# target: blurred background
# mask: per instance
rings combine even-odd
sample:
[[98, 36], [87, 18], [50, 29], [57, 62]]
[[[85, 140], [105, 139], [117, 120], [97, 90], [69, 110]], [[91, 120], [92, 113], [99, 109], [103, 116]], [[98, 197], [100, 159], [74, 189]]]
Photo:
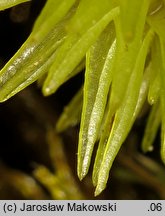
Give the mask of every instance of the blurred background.
[[[158, 132], [154, 145], [154, 151], [145, 155], [141, 152], [140, 145], [143, 134], [148, 113], [150, 108], [147, 104], [144, 107], [143, 111], [137, 120], [114, 163], [110, 175], [106, 190], [98, 197], [94, 197], [94, 188], [91, 181], [92, 165], [89, 174], [81, 183], [78, 179], [76, 172], [78, 135], [79, 125], [66, 129], [65, 132], [58, 134], [55, 130], [55, 125], [64, 108], [81, 86], [83, 82], [83, 71], [78, 75], [69, 81], [60, 88], [57, 93], [47, 98], [43, 97], [39, 87], [36, 83], [30, 86], [6, 102], [0, 104], [0, 199], [128, 199], [165, 199], [165, 168], [160, 160], [159, 150], [160, 141]], [[4, 11], [0, 11], [0, 64], [1, 68], [14, 54], [26, 39], [30, 33], [34, 22], [46, 1], [44, 0], [32, 0], [31, 2], [25, 3]]]

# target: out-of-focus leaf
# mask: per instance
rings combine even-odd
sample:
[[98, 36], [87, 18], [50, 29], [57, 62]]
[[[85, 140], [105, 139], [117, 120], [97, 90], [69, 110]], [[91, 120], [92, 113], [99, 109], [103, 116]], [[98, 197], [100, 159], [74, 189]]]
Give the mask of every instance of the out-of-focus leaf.
[[73, 127], [74, 126], [80, 122], [82, 108], [83, 94], [83, 88], [81, 88], [76, 94], [70, 102], [64, 109], [64, 110], [61, 115], [56, 125], [56, 128], [57, 132], [61, 132], [65, 130], [69, 127]]

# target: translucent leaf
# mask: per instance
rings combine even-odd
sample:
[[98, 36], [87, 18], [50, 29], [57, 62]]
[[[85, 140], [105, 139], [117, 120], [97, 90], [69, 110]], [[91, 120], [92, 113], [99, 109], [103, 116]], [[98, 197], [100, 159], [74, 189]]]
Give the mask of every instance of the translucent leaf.
[[17, 5], [21, 3], [23, 3], [31, 0], [1, 0], [0, 3], [0, 10], [3, 10]]
[[80, 129], [78, 151], [78, 173], [80, 180], [87, 174], [90, 163], [91, 157], [93, 150], [94, 145], [97, 138], [104, 112], [111, 81], [112, 79], [112, 68], [115, 51], [116, 42], [113, 42], [114, 38], [114, 30], [110, 24], [104, 31], [94, 45], [92, 45], [87, 54], [87, 59], [85, 76], [84, 93], [84, 100], [82, 116]]
[[159, 43], [158, 46], [158, 52], [160, 48], [161, 49], [160, 54], [161, 52], [161, 57], [159, 58], [161, 67], [160, 73], [161, 81], [161, 92], [160, 94], [161, 98], [160, 96], [161, 102], [161, 117], [162, 121], [161, 130], [161, 157], [163, 162], [165, 163], [165, 75], [164, 77], [165, 71], [165, 44], [164, 39], [160, 38], [160, 46], [161, 46], [159, 49]]
[[65, 130], [69, 127], [71, 126], [72, 127], [79, 123], [80, 121], [82, 108], [83, 94], [83, 88], [81, 88], [73, 98], [70, 102], [64, 109], [64, 110], [61, 115], [57, 123], [56, 128], [58, 132], [61, 132]]
[[59, 86], [60, 86], [63, 81], [74, 69], [80, 62], [84, 57], [87, 51], [91, 45], [95, 42], [98, 37], [108, 24], [114, 17], [119, 12], [119, 8], [115, 8], [108, 13], [104, 16], [93, 26], [85, 32], [82, 36], [77, 34], [78, 33], [70, 33], [67, 38], [65, 42], [58, 52], [58, 54], [55, 61], [53, 65], [51, 66], [50, 71], [46, 80], [43, 87], [43, 94], [45, 95], [49, 95], [55, 92]]
[[151, 42], [153, 36], [153, 32], [149, 31], [143, 42], [142, 46], [138, 54], [137, 60], [129, 82], [128, 85], [127, 91], [122, 104], [116, 113], [111, 132], [106, 146], [101, 165], [99, 174], [98, 175], [98, 180], [95, 195], [98, 195], [105, 187], [108, 179], [109, 173], [109, 171], [118, 152], [121, 146], [129, 132], [133, 123], [134, 119], [134, 115], [136, 108], [139, 95], [140, 88], [142, 80], [143, 72], [145, 61], [149, 46]]
[[[85, 66], [85, 59], [83, 59], [69, 75], [64, 78], [62, 83], [61, 84], [61, 85], [68, 81], [70, 79], [78, 74], [84, 70]], [[47, 76], [47, 72], [46, 74], [43, 75], [45, 76], [43, 76], [37, 80], [37, 83], [39, 87], [42, 87], [43, 83], [44, 83]]]
[[160, 90], [161, 86], [160, 81], [160, 74], [157, 74], [154, 80], [150, 85], [148, 96], [148, 100], [149, 104], [153, 105], [154, 104], [156, 103], [160, 95]]
[[155, 139], [157, 132], [161, 122], [161, 119], [160, 104], [158, 100], [157, 103], [153, 105], [153, 106], [148, 118], [147, 123], [143, 137], [142, 144], [142, 148], [143, 152], [145, 152], [152, 151], [153, 149], [153, 143]]
[[[64, 41], [66, 34], [65, 26], [71, 16], [72, 16], [73, 12], [69, 12], [69, 14], [60, 22], [52, 28], [52, 26], [47, 26], [47, 30], [49, 29], [48, 34], [43, 37], [42, 33], [43, 33], [42, 29], [37, 31], [37, 35], [33, 31], [27, 40], [17, 52], [4, 67], [0, 72], [0, 88], [1, 92], [0, 97], [0, 101], [6, 100], [27, 86], [35, 81], [45, 73], [47, 73], [51, 65], [56, 57], [56, 53], [55, 52], [60, 45]], [[41, 37], [37, 37], [41, 34]]]
[[[39, 40], [43, 40], [43, 39], [54, 27], [58, 22], [62, 20], [74, 4], [76, 0], [72, 0], [56, 1], [49, 0], [46, 4], [40, 15], [37, 20], [34, 26], [33, 31], [35, 34], [35, 39], [39, 41]], [[67, 20], [69, 15], [70, 18], [70, 15], [76, 10], [72, 9], [70, 13], [66, 17]]]
[[[136, 0], [132, 1], [128, 0], [120, 0], [120, 9], [121, 13], [120, 17], [121, 23], [121, 28], [123, 32], [123, 36], [126, 42], [130, 42], [134, 40], [138, 40], [141, 39], [145, 22], [145, 20], [149, 5], [150, 1], [146, 0]], [[139, 10], [140, 12], [140, 17], [139, 14]], [[129, 4], [129, 8], [128, 6]], [[131, 11], [130, 9], [131, 7]]]
[[[100, 169], [101, 164], [103, 159], [103, 157], [108, 139], [109, 137], [113, 122], [113, 120], [114, 110], [110, 109], [112, 108], [108, 106], [107, 109], [108, 111], [105, 117], [106, 120], [105, 121], [102, 128], [102, 132], [99, 144], [97, 151], [96, 158], [95, 156], [95, 161], [94, 165], [92, 178], [94, 186], [96, 186], [98, 181], [98, 176]], [[150, 63], [148, 67], [147, 67], [143, 76], [143, 80], [141, 84], [138, 100], [136, 106], [133, 117], [133, 121], [135, 120], [141, 110], [142, 107], [145, 101], [147, 96], [150, 79], [151, 70]]]
[[110, 0], [112, 1], [106, 0], [99, 1], [93, 0], [81, 0], [78, 8], [75, 15], [71, 20], [72, 21], [68, 24], [68, 28], [67, 26], [68, 33], [72, 33], [73, 32], [79, 35], [83, 35], [87, 30], [93, 26], [107, 13], [112, 9], [117, 6], [116, 1], [117, 0]]

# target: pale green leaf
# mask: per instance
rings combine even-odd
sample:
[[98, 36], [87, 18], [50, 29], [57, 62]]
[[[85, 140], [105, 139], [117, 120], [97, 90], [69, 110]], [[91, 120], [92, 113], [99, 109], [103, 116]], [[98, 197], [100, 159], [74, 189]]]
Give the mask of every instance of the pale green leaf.
[[87, 30], [93, 26], [107, 13], [117, 6], [119, 6], [116, 4], [116, 0], [110, 0], [112, 1], [106, 0], [99, 1], [93, 0], [81, 0], [75, 15], [71, 20], [67, 27], [68, 33], [73, 33], [73, 32], [79, 35], [83, 35]]
[[[117, 46], [116, 53], [117, 53], [114, 65], [114, 74], [112, 86], [111, 91], [111, 101], [110, 101], [112, 109], [115, 110], [120, 106], [124, 97], [129, 80], [134, 66], [134, 62], [136, 61], [138, 52], [141, 46], [142, 38], [144, 29], [144, 25], [149, 4], [149, 0], [138, 1], [138, 0], [130, 2], [127, 0], [122, 1], [122, 0], [120, 2], [121, 16], [117, 17], [115, 21]], [[134, 2], [137, 7], [131, 7], [131, 10], [128, 9], [130, 8], [126, 8], [126, 3], [128, 3], [132, 5]], [[135, 16], [131, 17], [133, 12], [135, 14], [139, 13], [139, 8], [141, 9], [140, 13], [141, 15], [139, 16]], [[132, 35], [131, 38], [126, 39], [127, 35], [128, 31], [130, 31]], [[133, 25], [132, 20], [134, 20], [134, 24]], [[120, 82], [120, 89], [118, 86]]]
[[56, 128], [57, 132], [62, 132], [68, 128], [68, 127], [72, 127], [79, 123], [80, 122], [82, 107], [83, 92], [83, 88], [81, 88], [76, 94], [70, 102], [64, 109], [56, 125]]
[[[37, 31], [42, 25], [45, 21], [45, 19], [51, 18], [50, 17], [54, 14], [52, 13], [57, 12], [59, 7], [60, 7], [61, 1], [62, 0], [47, 0], [42, 10], [41, 11], [41, 12], [37, 18], [36, 22], [35, 22], [33, 27], [33, 31]], [[65, 0], [62, 2], [66, 2]]]
[[114, 30], [111, 24], [104, 31], [94, 45], [92, 45], [87, 54], [87, 58], [85, 78], [84, 91], [84, 103], [83, 107], [81, 124], [80, 129], [78, 151], [78, 175], [81, 180], [87, 173], [89, 167], [94, 145], [97, 138], [104, 112], [111, 81], [112, 79], [112, 68], [115, 51], [115, 47], [116, 43], [113, 42], [114, 38]]
[[149, 83], [150, 85], [152, 71], [151, 67], [151, 63], [149, 63], [149, 64], [145, 70], [144, 72], [143, 79], [142, 83], [141, 84], [139, 95], [135, 110], [133, 117], [133, 121], [137, 118], [147, 98], [149, 87]]
[[[161, 56], [160, 59], [161, 71], [160, 69], [161, 85], [161, 91], [160, 95], [161, 105], [161, 117], [162, 121], [161, 128], [161, 157], [163, 162], [165, 163], [165, 75], [164, 77], [165, 71], [165, 44], [164, 39], [160, 38], [160, 44], [161, 45], [158, 45], [158, 52], [159, 50], [160, 49]], [[158, 43], [159, 43], [159, 41], [157, 42]], [[160, 48], [159, 47], [160, 46]]]
[[145, 152], [152, 151], [153, 149], [153, 143], [155, 139], [158, 129], [161, 123], [161, 119], [160, 104], [158, 100], [157, 103], [153, 105], [153, 106], [148, 118], [147, 123], [143, 137], [142, 144], [142, 148], [143, 152]]
[[17, 52], [4, 67], [0, 72], [0, 88], [1, 92], [0, 97], [0, 101], [6, 100], [27, 86], [35, 81], [48, 71], [53, 62], [56, 57], [56, 50], [61, 44], [64, 40], [66, 36], [66, 31], [65, 26], [69, 19], [73, 13], [69, 12], [68, 17], [64, 17], [64, 19], [52, 28], [52, 26], [47, 26], [47, 30], [49, 29], [48, 34], [43, 37], [38, 37], [38, 35], [43, 34], [42, 29], [37, 31], [37, 37], [35, 32], [32, 32], [27, 40]]
[[[91, 158], [93, 150], [94, 145], [98, 136], [99, 130], [101, 126], [101, 123], [103, 116], [107, 100], [107, 97], [112, 79], [112, 67], [114, 58], [115, 50], [115, 41], [107, 53], [103, 48], [101, 53], [99, 47], [107, 47], [105, 41], [101, 37], [102, 43], [101, 41], [92, 48], [91, 49], [88, 57], [89, 59], [87, 65], [86, 77], [85, 90], [85, 98], [88, 98], [88, 101], [86, 100], [83, 108], [82, 121], [79, 138], [79, 148], [78, 153], [80, 156], [78, 162], [78, 173], [80, 178], [83, 178], [86, 174], [89, 168]], [[96, 59], [101, 56], [103, 61], [102, 63]], [[95, 84], [98, 83], [94, 87], [93, 80], [95, 80]]]
[[31, 0], [0, 0], [0, 10], [3, 10], [17, 5], [22, 3], [30, 1]]
[[150, 85], [148, 96], [148, 100], [149, 104], [153, 105], [154, 104], [156, 103], [160, 95], [160, 87], [161, 89], [160, 80], [160, 74], [158, 73], [153, 81]]
[[157, 34], [161, 36], [164, 41], [165, 37], [165, 33], [164, 29], [165, 23], [165, 7], [163, 6], [162, 6], [158, 9], [160, 10], [156, 10], [155, 13], [154, 13], [147, 17], [147, 20], [150, 26]]
[[[55, 28], [54, 27], [59, 21], [67, 19], [71, 17], [75, 11], [73, 8], [68, 14], [68, 12], [74, 4], [76, 0], [72, 0], [56, 1], [58, 2], [54, 1], [53, 2], [52, 4], [52, 0], [50, 2], [48, 1], [40, 15], [37, 20], [34, 26], [33, 31], [35, 34], [35, 38], [37, 41], [42, 40], [43, 40], [46, 35], [51, 31]], [[66, 15], [66, 19], [65, 17]]]
[[139, 95], [140, 87], [142, 80], [143, 72], [145, 61], [149, 46], [151, 42], [153, 36], [153, 32], [149, 31], [143, 42], [142, 46], [139, 51], [135, 66], [131, 76], [125, 96], [122, 104], [116, 113], [111, 132], [105, 150], [100, 168], [100, 171], [98, 175], [98, 180], [96, 188], [95, 195], [98, 195], [105, 187], [108, 179], [109, 173], [109, 171], [118, 152], [121, 146], [129, 132], [132, 126], [134, 119], [134, 115]]
[[[120, 16], [121, 24], [121, 28], [123, 32], [123, 36], [126, 42], [129, 43], [133, 41], [133, 40], [137, 40], [137, 41], [142, 38], [143, 30], [147, 13], [150, 1], [146, 0], [136, 0], [132, 1], [128, 0], [119, 0], [120, 4], [120, 10], [121, 14]], [[140, 12], [140, 16], [139, 14]]]
[[63, 45], [58, 52], [58, 54], [53, 65], [51, 66], [50, 71], [46, 80], [43, 87], [43, 94], [45, 95], [49, 95], [55, 92], [61, 84], [65, 78], [69, 76], [70, 74], [74, 69], [80, 62], [84, 57], [87, 51], [92, 44], [96, 41], [98, 37], [112, 19], [118, 14], [119, 10], [119, 8], [114, 8], [108, 13], [104, 16], [93, 26], [89, 29], [81, 36], [74, 33], [70, 33], [66, 39], [66, 40]]

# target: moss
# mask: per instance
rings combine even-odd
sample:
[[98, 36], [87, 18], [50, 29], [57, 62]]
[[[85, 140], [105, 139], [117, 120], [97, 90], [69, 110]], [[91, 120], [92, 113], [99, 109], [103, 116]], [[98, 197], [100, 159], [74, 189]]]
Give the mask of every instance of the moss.
[[[88, 173], [95, 145], [98, 142], [97, 150], [94, 161], [93, 176], [93, 184], [96, 188], [95, 195], [99, 195], [105, 188], [109, 177], [109, 172], [116, 157], [122, 145], [126, 139], [136, 119], [142, 110], [146, 101], [152, 108], [152, 109], [144, 135], [142, 143], [142, 148], [144, 152], [153, 151], [153, 143], [159, 127], [161, 125], [161, 144], [160, 153], [163, 164], [165, 161], [165, 143], [164, 139], [165, 129], [165, 99], [164, 86], [165, 60], [164, 23], [165, 9], [164, 2], [160, 0], [144, 0], [140, 1], [120, 0], [105, 1], [70, 0], [62, 1], [47, 0], [45, 5], [40, 14], [36, 20], [30, 35], [13, 57], [7, 63], [0, 72], [0, 101], [4, 102], [37, 80], [40, 84], [44, 96], [48, 96], [54, 93], [67, 81], [79, 73], [85, 68], [85, 79], [83, 89], [83, 95], [81, 89], [65, 109], [57, 125], [58, 131], [63, 131], [68, 127], [74, 124], [80, 122], [77, 169], [78, 175], [81, 181]], [[4, 5], [0, 6], [1, 10], [22, 2], [20, 1], [13, 1], [9, 4], [4, 1]], [[66, 121], [64, 125], [60, 122]], [[76, 112], [73, 111], [75, 106]]]

